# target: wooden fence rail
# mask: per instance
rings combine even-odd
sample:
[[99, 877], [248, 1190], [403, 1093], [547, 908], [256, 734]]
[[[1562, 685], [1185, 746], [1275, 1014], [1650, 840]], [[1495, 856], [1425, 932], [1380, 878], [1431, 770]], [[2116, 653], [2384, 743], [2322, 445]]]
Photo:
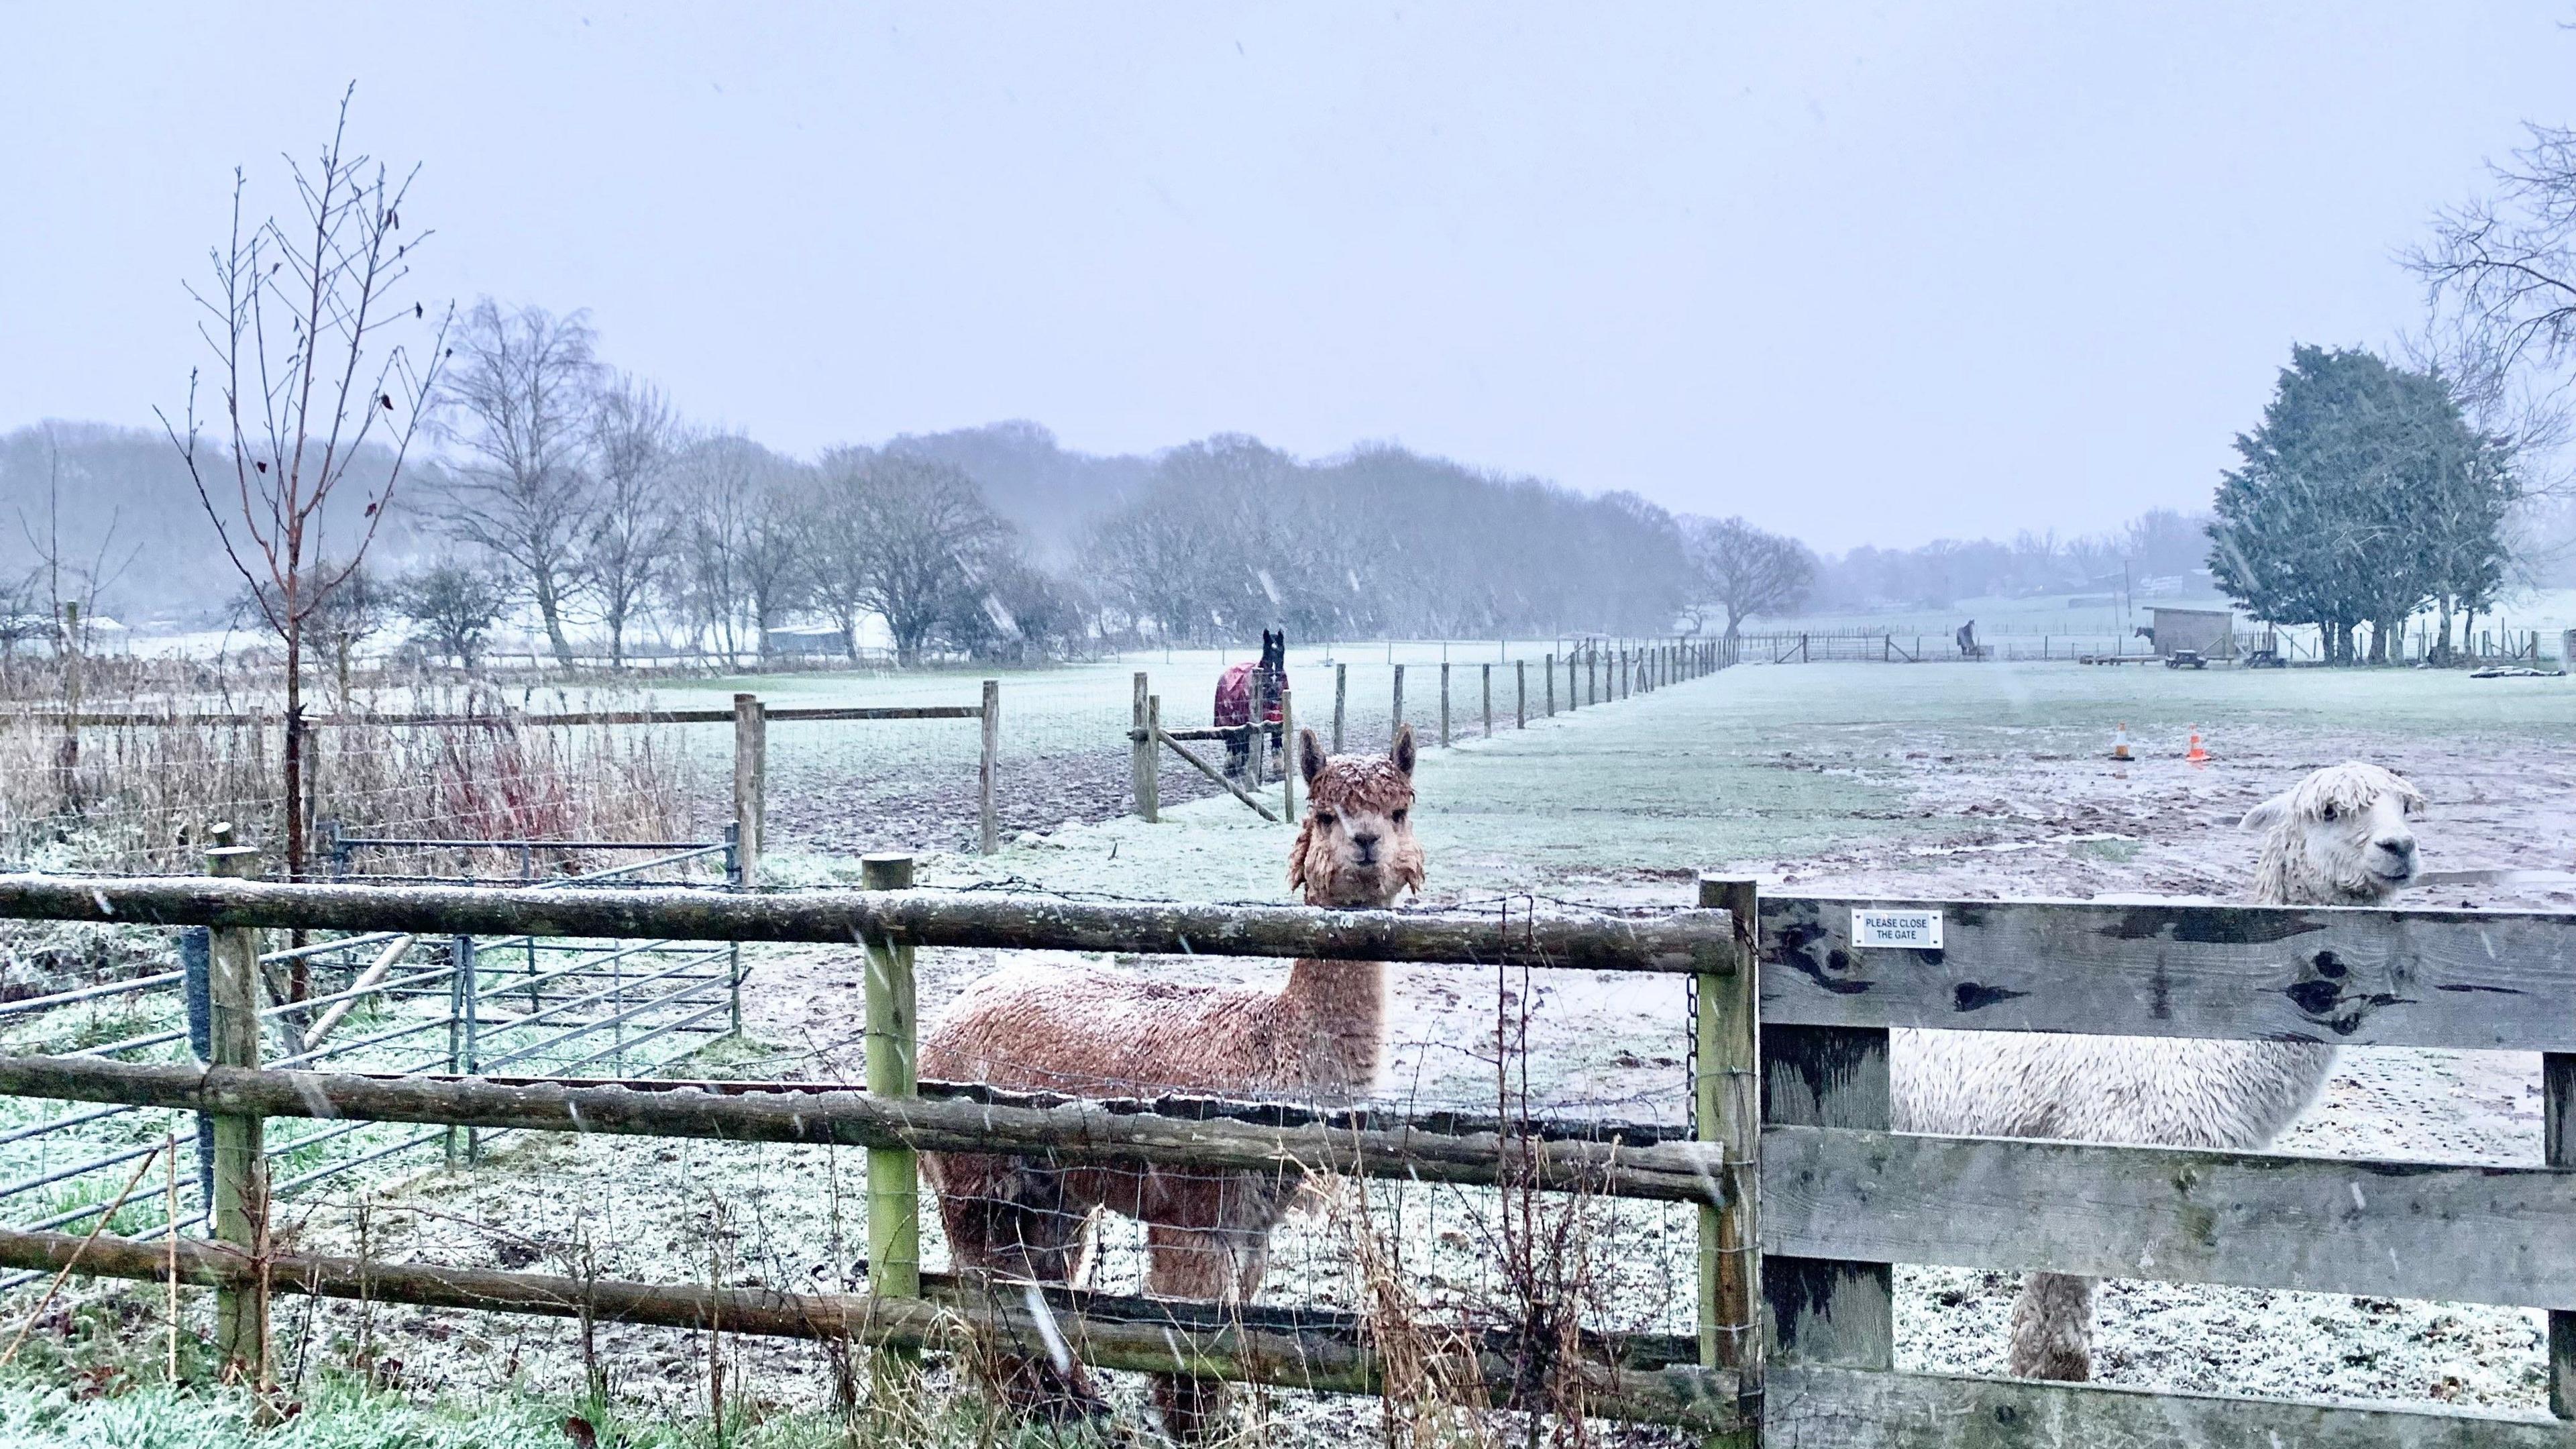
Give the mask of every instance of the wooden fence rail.
[[[307, 728], [395, 727], [553, 727], [660, 724], [723, 724], [735, 721], [735, 711], [727, 708], [584, 711], [543, 714], [505, 711], [463, 713], [311, 714], [304, 721]], [[84, 712], [73, 716], [61, 711], [12, 711], [0, 713], [0, 720], [21, 721], [57, 729], [73, 722], [83, 728], [130, 727], [284, 727], [282, 713]], [[766, 712], [771, 721], [842, 722], [982, 719], [986, 713], [981, 705], [950, 706], [769, 708]]]
[[[1126, 734], [1131, 760], [1131, 814], [1149, 823], [1159, 823], [1158, 748], [1168, 748], [1188, 765], [1276, 824], [1295, 817], [1298, 776], [1293, 755], [1295, 735], [1293, 693], [1283, 688], [1279, 703], [1282, 722], [1164, 728], [1158, 721], [1148, 674], [1134, 673], [1134, 704]], [[1605, 693], [1615, 698], [1713, 674], [1737, 661], [1733, 645], [1727, 641], [1699, 639], [1662, 643], [1638, 650], [1607, 648], [1593, 640], [1565, 656], [1571, 710], [1581, 687], [1590, 687], [1594, 703]], [[1273, 734], [1280, 740], [1283, 809], [1276, 814], [1236, 780], [1187, 748], [1190, 742], [1217, 741], [1250, 746], [1248, 773], [1256, 790], [1266, 778], [1264, 755]], [[1428, 747], [1449, 747], [1465, 733], [1452, 696], [1453, 669], [1445, 662], [1438, 665], [1436, 713]], [[1328, 748], [1335, 754], [1345, 749], [1349, 700], [1348, 664], [1335, 662]], [[1495, 728], [1494, 664], [1479, 664], [1477, 713], [1482, 737], [1491, 737]], [[1526, 659], [1513, 661], [1514, 728], [1527, 729], [1532, 709]], [[1406, 725], [1405, 685], [1407, 665], [1391, 666], [1389, 735]], [[1545, 716], [1556, 714], [1556, 654], [1542, 660], [1542, 705]], [[1578, 659], [1584, 663], [1586, 685], [1577, 685]]]
[[1114, 904], [981, 892], [827, 890], [751, 893], [697, 887], [567, 888], [267, 882], [196, 877], [82, 877], [0, 874], [0, 917], [147, 924], [554, 937], [852, 944], [880, 940], [921, 947], [962, 947], [1453, 963], [1692, 974], [1734, 971], [1740, 953], [1726, 912], [1696, 910], [1628, 917], [1571, 912], [1524, 914], [1148, 903]]
[[[1762, 900], [1763, 1019], [1767, 1025], [1876, 1029], [1911, 1027], [2241, 1039], [2306, 1040], [2342, 1044], [2576, 1052], [2575, 918], [2556, 912], [1768, 896]], [[1853, 938], [1854, 911], [1861, 908], [1937, 912], [1943, 922], [1942, 950], [1859, 949]]]
[[[1381, 1362], [1359, 1322], [1343, 1314], [1279, 1311], [998, 1283], [948, 1275], [924, 1275], [920, 1298], [870, 1294], [801, 1295], [762, 1288], [717, 1288], [287, 1254], [255, 1259], [216, 1244], [148, 1242], [0, 1229], [0, 1266], [192, 1285], [245, 1293], [258, 1291], [872, 1345], [959, 1348], [985, 1344], [1039, 1357], [1061, 1342], [1095, 1367], [1168, 1372], [1180, 1367], [1206, 1376], [1323, 1392], [1374, 1394], [1382, 1382]], [[1680, 1360], [1684, 1347], [1674, 1340], [1641, 1336], [1607, 1345], [1583, 1367], [1588, 1405], [1601, 1416], [1709, 1430], [1729, 1427], [1736, 1398], [1732, 1379]], [[1490, 1403], [1506, 1408], [1525, 1401], [1531, 1389], [1521, 1368], [1540, 1352], [1496, 1334], [1476, 1343], [1464, 1367]]]
[[1715, 1201], [1720, 1158], [1714, 1147], [1689, 1141], [1628, 1142], [1614, 1131], [1598, 1138], [1447, 1131], [1404, 1119], [1369, 1126], [1273, 1125], [1230, 1118], [1123, 1110], [1089, 1099], [1026, 1107], [962, 1096], [912, 1097], [851, 1090], [711, 1094], [692, 1090], [640, 1091], [632, 1088], [124, 1063], [88, 1057], [0, 1056], [0, 1094], [190, 1110], [240, 1117], [401, 1122], [478, 1128], [935, 1151], [1011, 1151], [1086, 1161], [1162, 1163], [1250, 1171], [1316, 1172], [1490, 1186], [1509, 1173], [1547, 1188], [1668, 1201]]
[[[1693, 978], [1695, 1141], [1659, 1129], [1591, 1135], [1359, 1114], [1024, 1098], [890, 1077], [874, 1092], [328, 1076], [229, 1066], [148, 1067], [77, 1058], [0, 1058], [0, 1093], [184, 1108], [251, 1123], [277, 1116], [867, 1146], [908, 1167], [911, 1150], [980, 1151], [1261, 1171], [1324, 1170], [1444, 1183], [1517, 1182], [1703, 1205], [1697, 1364], [1672, 1343], [1582, 1356], [1594, 1412], [1797, 1446], [2282, 1446], [2576, 1446], [2576, 1425], [2542, 1419], [2102, 1389], [1894, 1371], [1893, 1263], [1907, 1262], [2504, 1304], [2545, 1310], [2553, 1408], [2576, 1410], [2576, 1022], [2576, 917], [2527, 913], [1763, 897], [1748, 880], [1704, 880], [1700, 907], [1651, 918], [1564, 915], [1521, 918], [1246, 907], [1118, 906], [893, 890], [760, 896], [704, 891], [572, 892], [0, 877], [0, 915], [262, 927], [458, 930], [671, 938], [867, 941], [871, 1027], [909, 1031], [909, 944], [1525, 963], [1687, 973]], [[1925, 1027], [2520, 1048], [2544, 1053], [2545, 1168], [2462, 1166], [1890, 1132], [1890, 1032]], [[1365, 1339], [1301, 1333], [1249, 1309], [1234, 1338], [1202, 1338], [1092, 1302], [951, 1300], [955, 1281], [908, 1273], [867, 1299], [727, 1301], [778, 1332], [850, 1334], [925, 1343], [933, 1321], [1035, 1333], [1037, 1312], [1081, 1323], [1098, 1364], [1169, 1369], [1175, 1352], [1210, 1375], [1364, 1392], [1377, 1382]], [[526, 1275], [368, 1267], [425, 1303], [552, 1312], [580, 1289]], [[261, 1255], [257, 1235], [189, 1252], [185, 1272], [237, 1288], [256, 1259], [289, 1291], [358, 1270]], [[1938, 916], [1938, 947], [1877, 945], [1859, 938], [1857, 909]], [[692, 1289], [616, 1284], [610, 1302], [659, 1323], [714, 1309]], [[91, 1270], [160, 1277], [167, 1245], [103, 1241]], [[60, 1265], [67, 1240], [0, 1231], [0, 1264]], [[1201, 1325], [1218, 1304], [1156, 1310]]]

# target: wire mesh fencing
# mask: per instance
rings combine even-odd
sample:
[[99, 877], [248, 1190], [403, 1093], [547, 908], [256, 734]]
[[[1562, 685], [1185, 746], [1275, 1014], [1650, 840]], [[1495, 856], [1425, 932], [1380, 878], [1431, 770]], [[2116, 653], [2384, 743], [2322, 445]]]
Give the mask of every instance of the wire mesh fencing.
[[[1252, 1325], [1308, 1359], [1301, 1366], [1190, 1358], [1176, 1375], [1106, 1339], [1076, 1335], [1096, 1369], [1147, 1371], [1146, 1380], [1093, 1380], [1113, 1413], [1216, 1414], [1236, 1368], [1251, 1376], [1246, 1413], [1341, 1427], [1379, 1411], [1305, 1393], [1379, 1386], [1332, 1367], [1357, 1344], [1413, 1343], [1420, 1374], [1468, 1376], [1404, 1389], [1427, 1403], [1558, 1414], [1608, 1390], [1569, 1365], [1696, 1363], [1697, 1180], [1631, 1197], [1617, 1163], [1689, 1135], [1686, 993], [1670, 970], [1602, 974], [1498, 955], [1402, 965], [1214, 956], [1165, 943], [1109, 966], [1005, 947], [921, 947], [901, 961], [925, 1019], [915, 1121], [950, 1121], [969, 1133], [1071, 1110], [1092, 1121], [1180, 1123], [1196, 1145], [1286, 1128], [1324, 1154], [1122, 1154], [1042, 1135], [931, 1155], [908, 1209], [934, 1301], [967, 1291], [959, 1270], [998, 1270], [1029, 1285], [1003, 1294], [1009, 1312], [1098, 1328], [1131, 1311], [1231, 1334]], [[644, 1137], [527, 1129], [523, 1119], [465, 1116], [462, 1131], [383, 1119], [304, 1093], [261, 1108], [282, 1151], [434, 1155], [443, 1141], [465, 1170], [391, 1182], [279, 1165], [280, 1275], [313, 1251], [405, 1268], [548, 1268], [571, 1281], [742, 1288], [769, 1302], [858, 1288], [883, 1268], [884, 1179], [869, 1153], [808, 1141], [714, 1127]], [[717, 959], [638, 961], [659, 942], [592, 941], [478, 939], [468, 951], [371, 934], [321, 946], [336, 959], [307, 1017], [364, 997], [321, 1051], [372, 1052], [380, 1070], [513, 1083], [584, 1076], [631, 1077], [657, 1044], [615, 1037], [616, 988], [662, 992], [672, 1009], [629, 1025], [678, 1024], [719, 1002], [680, 994], [725, 985]], [[480, 1329], [432, 1340], [362, 1304], [312, 1304], [280, 1319], [282, 1361], [361, 1342], [445, 1374], [499, 1371], [573, 1389], [601, 1372], [677, 1408], [714, 1375], [738, 1392], [798, 1393], [850, 1380], [846, 1349], [687, 1336], [679, 1371], [667, 1333], [595, 1322]], [[774, 1036], [723, 1063], [739, 1080], [647, 1096], [677, 1104], [735, 1096], [813, 1101], [787, 1120], [824, 1123], [854, 1099], [813, 1093], [876, 1074], [891, 1031], [873, 1008], [897, 961], [864, 929], [869, 947], [782, 954], [770, 965], [837, 1030]], [[1012, 990], [1053, 1018], [974, 1049], [962, 1077], [954, 1023]], [[1013, 1360], [1048, 1357], [1039, 1341], [1002, 1338], [948, 1362], [954, 1377], [1012, 1393]], [[1439, 913], [1437, 922], [1509, 945], [1541, 903], [1522, 896]], [[1124, 901], [1001, 897], [980, 914], [966, 893], [959, 918], [1038, 919]], [[1268, 1051], [1292, 1026], [1347, 1053], [1331, 1063]], [[138, 1144], [148, 1157], [186, 1129], [166, 1111]], [[1404, 1144], [1420, 1163], [1331, 1147], [1348, 1142]], [[183, 1227], [201, 1201], [171, 1165]], [[116, 1224], [121, 1238], [166, 1231], [155, 1217]], [[554, 1043], [549, 1030], [582, 1025], [589, 1041]], [[267, 1065], [307, 1065], [324, 1057], [288, 1050]], [[1166, 919], [1162, 902], [1120, 918]], [[296, 1046], [275, 1014], [271, 1041]]]
[[[377, 931], [261, 953], [263, 1066], [405, 1075], [505, 1072], [626, 1077], [654, 1076], [740, 1028], [744, 957], [731, 943], [572, 941], [534, 936], [434, 938]], [[203, 1116], [122, 1105], [61, 1110], [35, 1099], [0, 1099], [0, 1226], [111, 1232], [128, 1238], [158, 1238], [206, 1226], [214, 1144]], [[137, 1063], [195, 1063], [209, 1057], [208, 935], [193, 929], [176, 941], [181, 968], [0, 1003], [0, 1047], [13, 1054], [61, 1054]], [[479, 1160], [486, 1133], [363, 1122], [307, 1123], [264, 1142], [273, 1197], [289, 1205], [326, 1183], [356, 1175], [369, 1182], [438, 1162]], [[729, 850], [721, 843], [680, 856], [616, 866], [571, 879], [584, 884], [634, 880]], [[118, 1190], [119, 1170], [165, 1153], [159, 1191]], [[38, 1275], [0, 1277], [4, 1289]]]

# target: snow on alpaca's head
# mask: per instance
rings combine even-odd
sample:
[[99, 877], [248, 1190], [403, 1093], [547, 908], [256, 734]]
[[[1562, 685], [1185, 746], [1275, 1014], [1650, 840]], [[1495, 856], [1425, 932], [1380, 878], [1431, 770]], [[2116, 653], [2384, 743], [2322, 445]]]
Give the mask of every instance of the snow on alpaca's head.
[[2317, 770], [2290, 789], [2256, 806], [2243, 817], [2242, 828], [2264, 834], [2256, 875], [2256, 900], [2289, 904], [2365, 904], [2379, 901], [2414, 881], [2418, 867], [2416, 840], [2408, 820], [2422, 816], [2425, 800], [2418, 788], [2389, 770], [2356, 760]]
[[1308, 807], [1290, 856], [1290, 886], [1302, 889], [1309, 905], [1386, 908], [1407, 888], [1419, 892], [1424, 880], [1424, 858], [1410, 822], [1416, 749], [1409, 725], [1400, 728], [1386, 756], [1326, 756], [1311, 728], [1299, 732], [1300, 767], [1308, 788]]

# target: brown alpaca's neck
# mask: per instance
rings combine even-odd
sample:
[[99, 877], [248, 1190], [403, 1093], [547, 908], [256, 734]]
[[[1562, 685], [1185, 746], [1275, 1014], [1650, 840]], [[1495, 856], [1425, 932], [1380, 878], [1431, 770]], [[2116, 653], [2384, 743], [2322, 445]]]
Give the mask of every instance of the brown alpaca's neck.
[[1295, 960], [1278, 1001], [1281, 1026], [1295, 1039], [1306, 1062], [1307, 1080], [1315, 1086], [1365, 1089], [1374, 1085], [1383, 1048], [1386, 1008], [1386, 966], [1382, 963], [1302, 959]]

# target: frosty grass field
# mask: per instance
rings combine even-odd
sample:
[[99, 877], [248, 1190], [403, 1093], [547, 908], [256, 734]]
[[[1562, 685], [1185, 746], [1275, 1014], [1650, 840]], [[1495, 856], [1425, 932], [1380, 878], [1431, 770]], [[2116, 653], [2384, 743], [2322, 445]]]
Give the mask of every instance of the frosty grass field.
[[[2102, 669], [2070, 665], [1754, 666], [1512, 731], [1507, 669], [1497, 667], [1498, 733], [1482, 740], [1476, 665], [1500, 656], [1490, 644], [1451, 646], [1455, 747], [1423, 756], [1417, 817], [1435, 903], [1682, 904], [1699, 869], [1753, 872], [1769, 887], [1937, 895], [2234, 894], [2254, 854], [2233, 823], [2247, 807], [2315, 766], [2357, 756], [2407, 773], [2433, 800], [2421, 834], [2428, 869], [2576, 864], [2576, 680], [2470, 680], [2455, 673]], [[602, 1276], [838, 1288], [854, 1249], [863, 1155], [779, 1147], [521, 1137], [498, 1142], [477, 1172], [426, 1171], [369, 1209], [369, 1250], [415, 1260], [573, 1272], [586, 1246]], [[1221, 658], [1208, 653], [1004, 675], [1007, 845], [994, 859], [935, 849], [921, 861], [922, 883], [1212, 901], [1285, 901], [1289, 831], [1220, 796], [1169, 806], [1160, 826], [1121, 817], [1130, 671], [1150, 669], [1174, 722], [1198, 722]], [[2103, 1297], [2096, 1373], [2110, 1384], [2538, 1408], [2543, 1399], [2536, 1313], [2273, 1292], [2118, 1283]], [[951, 818], [881, 818], [879, 802], [973, 774], [971, 723], [773, 726], [771, 883], [852, 880], [856, 845], [954, 846]], [[2538, 1162], [2537, 1059], [2514, 1054], [2355, 1051], [2283, 1147], [2452, 1160]], [[1536, 976], [1501, 1014], [1528, 1016], [1532, 1102], [1547, 1113], [1678, 1119], [1683, 1104], [1683, 996], [1674, 980]], [[416, 1393], [577, 1395], [581, 1379], [575, 1329], [551, 1321], [377, 1310], [370, 1328], [402, 1364], [385, 1377]], [[749, 1041], [717, 1048], [707, 1069], [751, 1077], [858, 1077], [858, 968], [847, 951], [761, 949], [747, 1007]], [[1497, 994], [1525, 984], [1461, 968], [1398, 970], [1388, 1098], [1415, 1104], [1492, 1105]], [[2011, 1277], [1918, 1267], [1899, 1271], [1898, 1366], [2000, 1373]], [[1604, 1227], [1615, 1326], [1683, 1330], [1692, 1272], [1690, 1216], [1632, 1204]], [[630, 1412], [703, 1406], [705, 1376], [691, 1335], [603, 1326], [598, 1347]], [[707, 695], [749, 687], [778, 704], [968, 701], [973, 675], [888, 680], [798, 675], [709, 683]], [[1284, 1228], [1267, 1297], [1349, 1301], [1327, 1220]], [[1423, 1194], [1400, 1226], [1429, 1285], [1471, 1295], [1481, 1268], [1440, 1198]], [[737, 1393], [789, 1404], [820, 1405], [830, 1382], [810, 1345], [743, 1344]], [[281, 1304], [281, 1339], [324, 1360], [358, 1340], [360, 1308]], [[1353, 736], [1374, 745], [1388, 731], [1386, 652], [1350, 651]], [[302, 1247], [349, 1252], [358, 1232], [354, 1189], [299, 1209]], [[923, 951], [924, 1013], [998, 963], [994, 952]], [[1437, 645], [1400, 651], [1416, 730], [1436, 726]], [[2410, 902], [2566, 909], [2566, 892], [2454, 887]], [[1302, 721], [1328, 722], [1331, 673], [1305, 650], [1291, 657]], [[1095, 1282], [1135, 1287], [1137, 1235], [1122, 1222], [1104, 1234]], [[1183, 958], [1155, 968], [1202, 978], [1267, 977], [1270, 964]], [[1352, 1409], [1286, 1397], [1265, 1410], [1290, 1431]], [[1011, 795], [1011, 780], [1079, 776], [1091, 797]], [[2106, 759], [2112, 728], [2125, 721], [2141, 757], [2125, 767]], [[720, 781], [724, 731], [702, 730], [710, 770]], [[2202, 768], [2181, 759], [2194, 729], [2215, 758]], [[700, 689], [663, 689], [665, 702], [696, 705]], [[0, 1424], [24, 1401], [0, 1395]]]
[[[1628, 904], [1686, 902], [1697, 869], [1744, 871], [1801, 890], [2075, 898], [2107, 893], [2234, 896], [2251, 866], [2255, 843], [2234, 827], [2243, 810], [2319, 765], [2360, 757], [2408, 774], [2433, 802], [2422, 835], [2427, 869], [2576, 867], [2576, 680], [2479, 680], [2433, 671], [2178, 671], [2133, 667], [1832, 664], [1749, 668], [1428, 755], [1420, 772], [1419, 831], [1432, 865], [1427, 901], [1482, 904], [1501, 898]], [[2283, 1293], [2121, 1284], [2105, 1293], [2097, 1370], [2106, 1383], [2538, 1407], [2543, 1393], [2536, 1313]], [[2537, 1164], [2537, 1059], [2516, 1054], [2355, 1051], [2283, 1148]], [[925, 871], [934, 881], [1020, 880], [1045, 889], [1207, 900], [1284, 900], [1286, 831], [1219, 797], [1176, 808], [1161, 827], [1121, 818], [1047, 831], [988, 862], [942, 858]], [[1667, 1117], [1679, 1112], [1682, 999], [1674, 982], [1568, 976], [1535, 982], [1532, 1090], [1550, 1110]], [[1453, 1045], [1491, 1039], [1493, 978], [1463, 970], [1400, 972], [1389, 1094], [1418, 1102], [1491, 1100], [1490, 1073]], [[2010, 1277], [1919, 1268], [1902, 1274], [1900, 1366], [2001, 1372]], [[845, 989], [786, 969], [763, 992], [772, 1035], [818, 1039], [846, 1013]], [[2565, 888], [2481, 886], [2409, 893], [2410, 903], [2561, 909], [2576, 905]], [[1125, 669], [1068, 670], [1052, 687], [1078, 700], [1084, 674], [1124, 712]], [[925, 974], [924, 992], [946, 992], [984, 967], [968, 960]], [[1386, 702], [1383, 662], [1351, 682], [1377, 715]], [[2139, 746], [2133, 765], [2107, 759], [2112, 729], [2124, 722]], [[1330, 675], [1291, 661], [1304, 700]], [[1472, 652], [1453, 646], [1453, 682], [1474, 677]], [[2204, 767], [2182, 760], [2195, 730], [2214, 758]]]

